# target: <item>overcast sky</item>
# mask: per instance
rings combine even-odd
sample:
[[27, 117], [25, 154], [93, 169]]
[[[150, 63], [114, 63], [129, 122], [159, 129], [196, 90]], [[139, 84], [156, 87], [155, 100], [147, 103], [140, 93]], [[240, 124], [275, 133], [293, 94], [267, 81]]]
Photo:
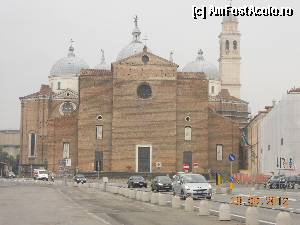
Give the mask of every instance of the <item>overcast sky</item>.
[[[74, 40], [75, 54], [85, 60], [92, 69], [100, 60], [100, 49], [104, 48], [107, 62], [113, 62], [120, 50], [132, 40], [133, 18], [136, 13], [140, 17], [139, 25], [143, 37], [146, 33], [148, 39], [147, 44], [153, 53], [168, 59], [170, 50], [174, 50], [174, 61], [181, 66], [195, 59], [198, 48], [203, 49], [205, 58], [217, 66], [219, 53], [218, 36], [221, 31], [221, 18], [216, 17], [205, 20], [193, 20], [193, 4], [198, 6], [214, 4], [220, 7], [229, 3], [225, 0], [135, 0], [121, 1], [111, 0], [84, 0], [79, 1], [71, 0], [1, 0], [0, 17], [0, 129], [18, 129], [20, 118], [20, 104], [19, 97], [38, 91], [41, 84], [47, 84], [49, 72], [53, 64], [60, 58], [66, 56], [70, 37]], [[239, 18], [239, 29], [242, 35], [241, 40], [241, 51], [242, 61], [241, 68], [242, 98], [250, 103], [251, 110], [253, 114], [262, 109], [266, 105], [271, 104], [272, 99], [280, 100], [289, 88], [296, 86], [300, 87], [299, 63], [300, 59], [300, 27], [299, 22], [300, 0], [233, 0], [233, 6], [239, 6], [251, 3], [258, 6], [289, 6], [294, 8], [295, 13], [294, 17], [247, 17]]]

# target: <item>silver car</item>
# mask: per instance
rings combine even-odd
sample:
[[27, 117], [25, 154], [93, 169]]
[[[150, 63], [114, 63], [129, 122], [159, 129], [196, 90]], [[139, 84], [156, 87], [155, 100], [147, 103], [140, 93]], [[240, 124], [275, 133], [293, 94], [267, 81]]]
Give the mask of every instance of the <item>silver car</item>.
[[188, 197], [192, 197], [194, 199], [199, 199], [204, 198], [211, 199], [212, 193], [212, 188], [205, 178], [205, 177], [199, 174], [180, 174], [175, 176], [173, 183], [173, 190], [174, 194], [179, 196], [184, 199]]

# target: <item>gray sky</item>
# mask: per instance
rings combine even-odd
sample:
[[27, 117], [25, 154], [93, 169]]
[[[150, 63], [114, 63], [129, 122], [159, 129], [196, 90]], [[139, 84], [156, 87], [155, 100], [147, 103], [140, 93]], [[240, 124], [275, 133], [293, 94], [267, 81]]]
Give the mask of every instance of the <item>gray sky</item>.
[[[104, 48], [107, 62], [114, 61], [119, 51], [132, 40], [131, 32], [133, 28], [133, 17], [136, 13], [140, 17], [139, 26], [142, 32], [142, 36], [146, 34], [149, 40], [147, 44], [153, 53], [168, 59], [170, 50], [174, 50], [174, 61], [181, 66], [195, 59], [197, 50], [202, 47], [206, 59], [216, 65], [219, 53], [218, 36], [221, 31], [221, 18], [216, 17], [205, 20], [193, 20], [193, 5], [207, 5], [214, 4], [220, 6], [227, 4], [226, 0], [138, 0], [123, 1], [109, 0], [87, 0], [83, 1], [67, 0], [1, 0], [0, 15], [0, 129], [14, 129], [19, 128], [20, 114], [20, 106], [19, 97], [38, 91], [41, 84], [47, 84], [49, 72], [55, 61], [62, 57], [66, 56], [70, 38], [74, 39], [75, 54], [83, 58], [92, 69], [100, 60], [100, 49]], [[298, 67], [300, 51], [299, 43], [300, 37], [299, 20], [300, 0], [234, 0], [232, 5], [237, 6], [251, 3], [258, 6], [292, 6], [296, 14], [292, 17], [247, 17], [239, 18], [240, 23], [242, 64], [241, 69], [242, 98], [250, 103], [251, 111], [255, 113], [266, 105], [271, 104], [272, 99], [279, 100], [288, 89], [294, 86], [300, 86], [300, 76]]]

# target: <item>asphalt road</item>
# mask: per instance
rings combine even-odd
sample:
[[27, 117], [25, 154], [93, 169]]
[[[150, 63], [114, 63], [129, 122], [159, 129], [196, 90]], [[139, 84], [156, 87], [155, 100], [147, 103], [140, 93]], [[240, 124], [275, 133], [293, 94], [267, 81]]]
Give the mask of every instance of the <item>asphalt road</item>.
[[0, 181], [0, 225], [97, 225], [179, 225], [236, 225], [241, 224], [235, 221], [218, 221], [217, 217], [213, 216], [202, 217], [198, 216], [196, 212], [192, 213], [188, 213], [181, 210], [172, 209], [171, 207], [162, 207], [155, 205], [126, 198], [120, 195], [103, 192], [98, 189], [92, 188], [85, 188], [87, 184], [78, 187], [54, 185], [47, 182], [28, 183], [20, 181], [16, 182], [4, 182]]

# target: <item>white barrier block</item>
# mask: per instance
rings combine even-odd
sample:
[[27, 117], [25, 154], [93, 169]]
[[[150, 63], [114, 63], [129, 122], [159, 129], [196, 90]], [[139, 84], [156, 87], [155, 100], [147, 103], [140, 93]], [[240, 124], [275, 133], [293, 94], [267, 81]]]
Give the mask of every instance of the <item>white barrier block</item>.
[[167, 204], [167, 195], [165, 194], [159, 193], [158, 196], [158, 204], [162, 206], [168, 205]]
[[290, 214], [287, 212], [280, 212], [276, 217], [276, 225], [292, 225], [292, 222]]
[[230, 206], [227, 204], [222, 203], [220, 206], [219, 211], [219, 220], [222, 221], [230, 221], [231, 219], [230, 210]]
[[181, 201], [179, 196], [173, 196], [172, 199], [172, 208], [181, 208]]
[[184, 207], [185, 205], [185, 211], [188, 212], [193, 212], [194, 210], [194, 202], [192, 197], [188, 197], [185, 201]]
[[209, 202], [206, 200], [201, 200], [199, 204], [199, 211], [198, 215], [202, 216], [206, 216], [209, 215]]
[[248, 207], [246, 211], [246, 225], [259, 225], [258, 216], [258, 212], [256, 207]]
[[152, 192], [142, 192], [142, 201], [145, 202], [149, 202], [150, 200], [150, 193]]
[[129, 198], [134, 199], [136, 198], [136, 190], [129, 190]]
[[152, 193], [151, 196], [151, 200], [150, 200], [152, 204], [157, 204], [158, 202], [158, 193]]
[[141, 201], [142, 193], [142, 191], [137, 191], [136, 194], [136, 200]]

